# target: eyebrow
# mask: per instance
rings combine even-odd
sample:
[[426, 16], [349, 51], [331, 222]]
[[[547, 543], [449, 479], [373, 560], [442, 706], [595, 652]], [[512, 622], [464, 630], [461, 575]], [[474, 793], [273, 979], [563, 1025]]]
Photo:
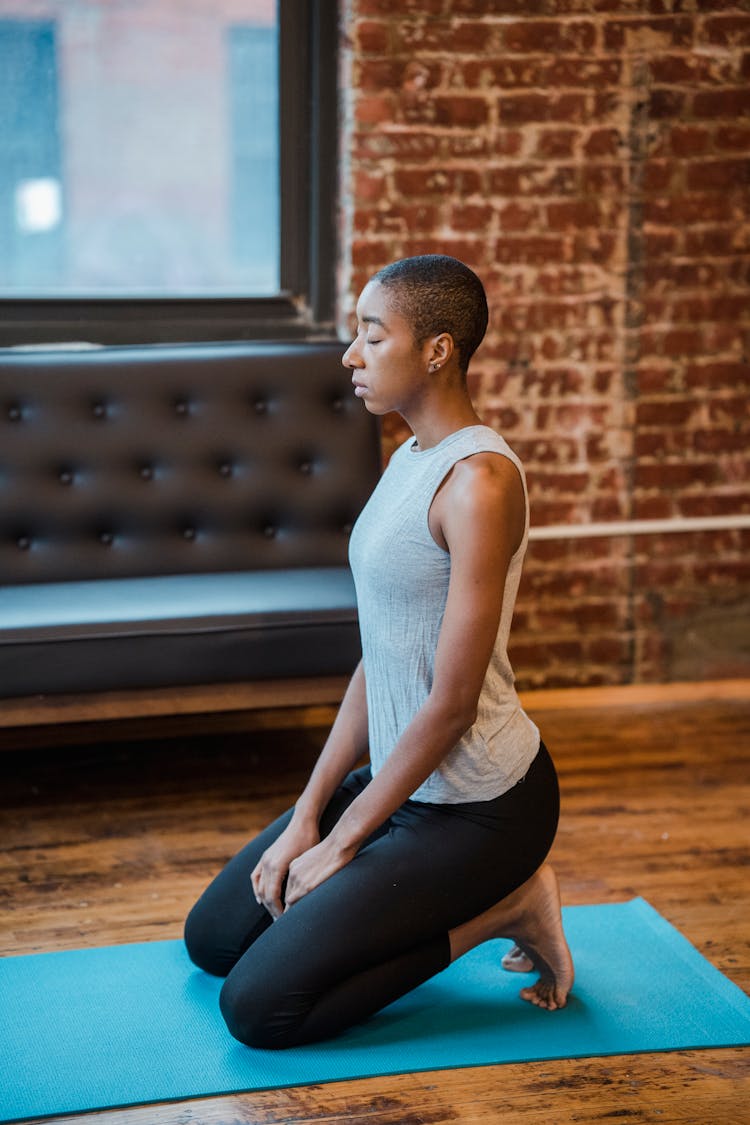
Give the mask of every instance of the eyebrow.
[[381, 319], [373, 315], [364, 315], [361, 319], [363, 324], [376, 324], [385, 329], [385, 324]]

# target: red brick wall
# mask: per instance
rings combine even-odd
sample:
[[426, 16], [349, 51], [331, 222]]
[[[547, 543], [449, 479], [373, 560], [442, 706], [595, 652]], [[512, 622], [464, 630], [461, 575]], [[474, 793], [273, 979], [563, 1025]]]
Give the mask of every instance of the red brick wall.
[[[750, 13], [745, 6], [697, 0], [349, 0], [343, 6], [343, 87], [341, 325], [346, 332], [357, 293], [373, 271], [394, 258], [421, 252], [453, 253], [478, 270], [493, 308], [488, 336], [475, 360], [472, 387], [480, 413], [506, 436], [526, 461], [535, 525], [750, 512], [748, 386], [750, 335]], [[513, 656], [521, 686], [606, 683], [750, 674], [750, 533], [732, 530], [537, 542], [532, 545], [517, 613]], [[402, 433], [390, 422], [386, 430], [387, 451]]]

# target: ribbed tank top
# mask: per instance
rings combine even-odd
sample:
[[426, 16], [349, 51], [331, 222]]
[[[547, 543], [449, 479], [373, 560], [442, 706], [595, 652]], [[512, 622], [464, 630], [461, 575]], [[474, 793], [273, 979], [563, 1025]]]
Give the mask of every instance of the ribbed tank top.
[[450, 555], [435, 543], [428, 526], [429, 507], [441, 483], [457, 462], [480, 452], [494, 452], [511, 460], [520, 473], [526, 498], [526, 518], [522, 542], [510, 561], [496, 642], [480, 694], [476, 721], [423, 784], [411, 796], [415, 801], [451, 803], [491, 800], [509, 789], [525, 775], [540, 746], [539, 730], [521, 708], [506, 647], [528, 539], [529, 504], [522, 464], [503, 438], [487, 426], [476, 425], [454, 432], [433, 447], [420, 452], [411, 437], [396, 450], [354, 528], [350, 542], [350, 561], [356, 588], [367, 695], [370, 760], [375, 777], [408, 724], [429, 695], [433, 678], [434, 658], [447, 598], [451, 564]]

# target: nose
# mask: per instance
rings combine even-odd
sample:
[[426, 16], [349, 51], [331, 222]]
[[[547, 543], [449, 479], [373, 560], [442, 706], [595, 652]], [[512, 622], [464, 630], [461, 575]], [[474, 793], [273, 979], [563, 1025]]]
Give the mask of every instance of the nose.
[[344, 367], [351, 370], [355, 370], [363, 366], [363, 362], [359, 353], [356, 347], [356, 339], [350, 345], [342, 357], [342, 363]]

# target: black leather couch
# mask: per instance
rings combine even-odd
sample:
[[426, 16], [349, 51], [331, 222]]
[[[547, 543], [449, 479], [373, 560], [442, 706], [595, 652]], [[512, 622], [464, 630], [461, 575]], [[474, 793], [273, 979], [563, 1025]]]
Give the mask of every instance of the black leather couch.
[[355, 596], [347, 562], [348, 533], [380, 474], [378, 425], [353, 396], [338, 343], [246, 344], [0, 352], [0, 702], [17, 697], [349, 674], [359, 657]]

